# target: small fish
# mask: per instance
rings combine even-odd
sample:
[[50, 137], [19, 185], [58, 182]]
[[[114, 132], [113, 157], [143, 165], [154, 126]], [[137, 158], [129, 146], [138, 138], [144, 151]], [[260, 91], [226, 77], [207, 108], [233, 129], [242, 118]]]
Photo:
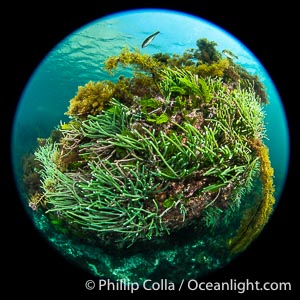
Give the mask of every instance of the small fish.
[[156, 32], [147, 37], [143, 42], [141, 46], [143, 48], [144, 48], [150, 44], [155, 37], [157, 35], [161, 32], [159, 31]]
[[233, 59], [238, 59], [238, 56], [237, 56], [230, 51], [225, 49], [223, 51], [222, 49], [222, 53], [228, 58]]

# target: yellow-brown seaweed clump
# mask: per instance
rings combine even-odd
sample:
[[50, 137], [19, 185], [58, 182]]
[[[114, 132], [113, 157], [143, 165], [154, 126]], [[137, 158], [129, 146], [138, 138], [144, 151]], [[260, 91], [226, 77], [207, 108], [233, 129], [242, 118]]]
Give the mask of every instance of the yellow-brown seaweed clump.
[[228, 59], [222, 59], [217, 62], [215, 62], [209, 65], [207, 64], [200, 64], [200, 65], [196, 67], [196, 74], [197, 74], [202, 77], [209, 77], [207, 76], [214, 77], [223, 77], [224, 75], [224, 71], [228, 69], [229, 67], [229, 63]]
[[229, 246], [232, 254], [236, 254], [241, 252], [245, 250], [259, 234], [267, 223], [272, 212], [275, 203], [274, 192], [274, 186], [273, 182], [274, 170], [271, 166], [271, 163], [269, 157], [269, 151], [267, 147], [260, 140], [256, 140], [253, 144], [253, 147], [257, 153], [260, 158], [261, 166], [262, 198], [257, 205], [245, 211], [241, 224], [236, 234], [233, 238], [229, 240]]
[[115, 89], [113, 83], [108, 81], [102, 81], [96, 82], [90, 81], [83, 86], [79, 86], [76, 96], [70, 100], [70, 105], [66, 114], [67, 115], [74, 116], [85, 119], [88, 115], [96, 115], [101, 113], [106, 104], [110, 101], [113, 95]]
[[131, 52], [126, 48], [124, 48], [117, 58], [116, 56], [109, 57], [106, 61], [105, 64], [105, 69], [111, 73], [117, 68], [119, 64], [123, 67], [131, 66], [132, 67], [136, 70], [147, 72], [148, 72], [154, 76], [156, 76], [157, 72], [159, 71], [161, 66], [160, 62], [155, 59], [151, 56], [147, 54], [143, 54], [137, 51]]

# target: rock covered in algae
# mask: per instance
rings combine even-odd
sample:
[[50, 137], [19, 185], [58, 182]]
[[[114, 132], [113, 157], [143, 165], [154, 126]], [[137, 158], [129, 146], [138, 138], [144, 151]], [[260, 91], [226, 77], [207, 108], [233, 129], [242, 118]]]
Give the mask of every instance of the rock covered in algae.
[[34, 209], [34, 216], [58, 247], [84, 267], [89, 269], [97, 275], [115, 279], [126, 278], [131, 281], [167, 276], [175, 281], [183, 277], [198, 276], [228, 263], [234, 255], [244, 250], [260, 232], [268, 220], [274, 204], [273, 170], [270, 163], [267, 148], [264, 144], [265, 132], [263, 106], [267, 101], [263, 87], [259, 80], [231, 60], [223, 57], [215, 48], [216, 44], [205, 39], [197, 40], [198, 49], [186, 51], [182, 56], [159, 53], [152, 56], [124, 49], [118, 57], [110, 57], [106, 62], [106, 69], [112, 73], [118, 67], [132, 66], [135, 74], [130, 78], [120, 77], [116, 83], [108, 81], [90, 82], [79, 88], [66, 113], [71, 118], [69, 123], [61, 124], [52, 136], [42, 141], [34, 154], [41, 183], [38, 187], [36, 178], [30, 185], [30, 170], [24, 173], [30, 207]]

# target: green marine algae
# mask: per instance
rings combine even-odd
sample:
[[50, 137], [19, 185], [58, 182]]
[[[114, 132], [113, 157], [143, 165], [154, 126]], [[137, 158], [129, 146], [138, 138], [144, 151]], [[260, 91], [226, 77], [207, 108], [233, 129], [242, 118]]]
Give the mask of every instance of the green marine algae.
[[[164, 237], [173, 236], [185, 229], [205, 237], [208, 233], [218, 239], [218, 245], [229, 255], [242, 251], [256, 237], [260, 230], [244, 230], [251, 215], [256, 214], [258, 227], [262, 228], [266, 224], [274, 203], [272, 183], [268, 165], [268, 154], [264, 145], [265, 131], [262, 93], [257, 92], [257, 84], [250, 75], [241, 81], [241, 74], [248, 74], [220, 55], [213, 55], [213, 43], [210, 48], [212, 59], [196, 64], [187, 61], [181, 66], [168, 64], [168, 59], [162, 60], [163, 55], [147, 55], [123, 49], [119, 56], [109, 58], [106, 62], [107, 70], [112, 71], [118, 67], [133, 67], [134, 72], [131, 78], [120, 76], [116, 84], [108, 81], [90, 82], [79, 89], [77, 95], [71, 100], [67, 114], [70, 118], [70, 122], [62, 124], [57, 128], [59, 138], [44, 140], [34, 153], [41, 185], [28, 193], [30, 206], [36, 211], [46, 214], [53, 224], [63, 224], [66, 234], [73, 238], [84, 238], [87, 243], [118, 248], [130, 248], [150, 241], [161, 245]], [[263, 199], [259, 211], [264, 213], [245, 212], [244, 196], [251, 191], [256, 179], [261, 177], [263, 188]], [[217, 68], [219, 63], [220, 73], [212, 77], [210, 72], [201, 74], [198, 68]], [[236, 236], [226, 232], [222, 237], [216, 232], [222, 228], [232, 232], [233, 226]], [[203, 262], [203, 257], [208, 257], [207, 251], [202, 249], [197, 259]], [[234, 70], [236, 78], [228, 76], [229, 69]], [[241, 240], [241, 231], [248, 233], [245, 238]], [[30, 179], [30, 170], [25, 175]]]
[[[268, 103], [268, 101], [264, 86], [259, 79], [257, 75], [252, 75], [244, 68], [239, 65], [237, 60], [236, 62], [226, 56], [224, 58], [221, 53], [216, 50], [217, 43], [216, 42], [201, 38], [196, 41], [197, 48], [193, 48], [185, 50], [182, 55], [177, 54], [159, 53], [152, 55], [164, 66], [173, 68], [176, 67], [190, 71], [194, 74], [200, 77], [217, 77], [222, 78], [223, 82], [233, 86], [242, 85], [245, 89], [249, 84], [253, 86], [256, 94], [262, 103]], [[235, 54], [231, 52], [232, 56], [236, 56]]]
[[[207, 102], [203, 102], [203, 112], [197, 111], [192, 102], [190, 94], [185, 95], [190, 106], [176, 122], [177, 111], [173, 115], [173, 104], [162, 103], [157, 113], [164, 111], [159, 117], [165, 116], [164, 122], [149, 122], [149, 114], [143, 112], [138, 103], [130, 108], [113, 99], [109, 108], [96, 116], [89, 115], [86, 120], [78, 120], [76, 126], [61, 130], [62, 138], [59, 143], [47, 143], [36, 151], [35, 156], [41, 165], [42, 195], [46, 203], [46, 213], [54, 213], [59, 218], [68, 220], [69, 227], [76, 232], [77, 228], [95, 233], [95, 238], [106, 243], [110, 241], [116, 244], [130, 246], [137, 240], [152, 239], [187, 226], [201, 216], [201, 211], [213, 204], [220, 209], [225, 208], [230, 202], [229, 194], [233, 189], [245, 184], [251, 176], [256, 165], [257, 158], [247, 140], [261, 134], [262, 118], [254, 95], [240, 90], [233, 90], [230, 94], [222, 92], [211, 98], [210, 109], [216, 111], [213, 119], [209, 112]], [[207, 86], [212, 92], [214, 88], [214, 80], [210, 79]], [[70, 164], [62, 168], [62, 161], [66, 162], [66, 157], [70, 157]], [[165, 200], [177, 198], [166, 208]], [[172, 94], [164, 100], [174, 103]], [[251, 111], [244, 109], [250, 105], [254, 106]], [[255, 119], [250, 114], [257, 114]]]

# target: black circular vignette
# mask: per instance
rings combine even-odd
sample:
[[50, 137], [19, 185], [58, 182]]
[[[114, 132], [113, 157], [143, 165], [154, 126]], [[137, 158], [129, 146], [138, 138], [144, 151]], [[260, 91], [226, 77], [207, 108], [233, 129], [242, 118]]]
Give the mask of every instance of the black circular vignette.
[[[3, 290], [12, 294], [21, 290], [23, 295], [37, 296], [43, 294], [54, 296], [60, 295], [101, 297], [102, 290], [87, 291], [83, 285], [88, 278], [98, 280], [88, 273], [70, 263], [60, 256], [37, 231], [22, 206], [13, 178], [10, 161], [10, 130], [13, 123], [13, 116], [20, 96], [28, 80], [39, 63], [54, 46], [73, 31], [86, 24], [105, 15], [124, 10], [138, 8], [162, 8], [182, 11], [205, 19], [225, 29], [241, 41], [257, 56], [272, 78], [282, 99], [287, 116], [291, 140], [291, 153], [289, 173], [281, 199], [270, 221], [261, 234], [244, 253], [240, 255], [227, 266], [200, 280], [216, 282], [234, 279], [241, 281], [247, 279], [254, 281], [292, 281], [293, 291], [286, 296], [293, 294], [297, 290], [295, 274], [297, 259], [295, 242], [296, 236], [296, 209], [297, 191], [293, 182], [296, 166], [294, 160], [297, 146], [294, 140], [296, 128], [292, 105], [295, 91], [289, 87], [293, 82], [286, 80], [292, 76], [294, 67], [291, 49], [294, 45], [290, 40], [293, 18], [281, 20], [287, 15], [293, 13], [293, 7], [273, 4], [272, 9], [266, 9], [252, 3], [245, 8], [234, 7], [230, 4], [200, 4], [193, 6], [194, 1], [185, 1], [181, 4], [167, 5], [155, 5], [155, 1], [143, 1], [143, 5], [139, 6], [129, 0], [122, 4], [116, 1], [106, 4], [99, 4], [62, 7], [52, 4], [25, 5], [17, 9], [6, 8], [14, 25], [4, 33], [6, 45], [4, 52], [9, 59], [5, 85], [5, 108], [2, 112], [4, 133], [4, 171], [1, 184], [4, 195], [2, 213], [3, 230], [2, 247], [5, 252], [3, 259], [7, 261], [4, 271], [5, 280]], [[188, 294], [200, 296], [210, 293], [183, 290]], [[104, 294], [110, 295], [115, 292], [109, 291]], [[133, 294], [141, 294], [142, 290]]]

